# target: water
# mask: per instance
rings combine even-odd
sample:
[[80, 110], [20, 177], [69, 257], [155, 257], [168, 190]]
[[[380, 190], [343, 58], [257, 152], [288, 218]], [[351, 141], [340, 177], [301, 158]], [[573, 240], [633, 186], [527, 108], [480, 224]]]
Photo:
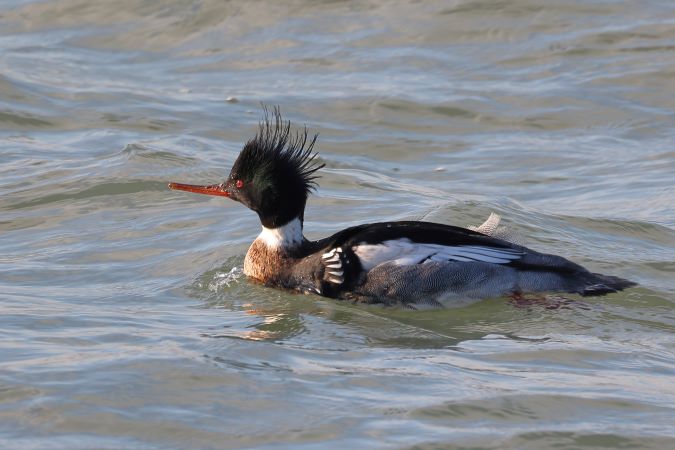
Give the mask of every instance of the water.
[[[124, 448], [675, 448], [675, 189], [675, 8], [670, 1], [613, 2], [609, 1], [460, 0], [443, 2], [292, 2], [3, 0], [0, 9], [0, 447], [35, 449]], [[605, 297], [515, 305], [502, 298], [450, 310], [418, 313], [358, 306], [268, 289], [248, 282], [240, 275], [244, 253], [259, 228], [256, 216], [233, 201], [168, 191], [166, 182], [220, 183], [261, 116], [260, 103], [279, 105], [292, 122], [320, 133], [317, 148], [326, 167], [306, 212], [308, 237], [316, 238], [367, 220], [422, 219], [464, 226], [480, 224], [493, 210], [534, 249], [561, 254], [596, 271], [636, 280], [640, 287]]]

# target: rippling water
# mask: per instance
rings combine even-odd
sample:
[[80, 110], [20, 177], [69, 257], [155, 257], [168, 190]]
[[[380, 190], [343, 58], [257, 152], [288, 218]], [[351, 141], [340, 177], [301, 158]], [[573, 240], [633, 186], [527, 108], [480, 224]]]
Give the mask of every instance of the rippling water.
[[[675, 5], [670, 1], [612, 1], [458, 0], [443, 2], [290, 2], [4, 0], [0, 12], [0, 448], [346, 448], [674, 448], [675, 444]], [[529, 247], [566, 256], [596, 271], [636, 280], [641, 286], [606, 297], [523, 304], [495, 298], [451, 310], [416, 313], [358, 306], [263, 288], [241, 276], [242, 258], [259, 227], [256, 215], [231, 201], [167, 191], [166, 181], [217, 183], [223, 179], [242, 144], [254, 133], [261, 104], [280, 105], [288, 118], [321, 134], [317, 148], [326, 167], [306, 213], [308, 237], [317, 238], [358, 222], [420, 218], [464, 226], [478, 224], [495, 210]]]

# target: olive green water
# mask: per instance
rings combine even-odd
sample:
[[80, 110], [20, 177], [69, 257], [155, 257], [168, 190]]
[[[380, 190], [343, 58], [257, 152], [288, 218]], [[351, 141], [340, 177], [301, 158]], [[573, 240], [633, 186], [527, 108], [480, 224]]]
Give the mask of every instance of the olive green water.
[[[607, 1], [461, 0], [442, 2], [294, 2], [3, 0], [0, 7], [0, 449], [331, 448], [599, 448], [675, 448], [675, 4], [669, 1]], [[166, 182], [220, 183], [244, 142], [254, 134], [262, 103], [281, 106], [288, 119], [321, 134], [316, 148], [326, 166], [306, 213], [306, 234], [314, 239], [359, 222], [419, 218], [464, 226], [480, 224], [493, 210], [534, 249], [561, 254], [596, 271], [636, 280], [641, 286], [603, 298], [560, 299], [516, 305], [502, 298], [449, 310], [418, 313], [356, 306], [252, 285], [241, 274], [243, 255], [260, 228], [255, 215], [233, 201], [166, 190]]]

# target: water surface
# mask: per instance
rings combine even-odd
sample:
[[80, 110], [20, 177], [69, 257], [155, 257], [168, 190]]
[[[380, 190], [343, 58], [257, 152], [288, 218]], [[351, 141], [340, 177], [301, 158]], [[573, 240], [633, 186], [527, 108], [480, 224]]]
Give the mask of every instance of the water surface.
[[[112, 448], [667, 448], [675, 446], [675, 147], [675, 8], [670, 1], [585, 1], [291, 2], [5, 0], [0, 11], [0, 447], [45, 449]], [[489, 299], [457, 309], [419, 313], [359, 306], [269, 289], [248, 282], [241, 274], [243, 255], [260, 228], [256, 215], [234, 202], [166, 190], [167, 181], [216, 183], [222, 181], [243, 143], [254, 134], [262, 103], [279, 106], [292, 122], [320, 133], [317, 148], [326, 167], [306, 212], [306, 234], [314, 239], [354, 224], [378, 220], [423, 219], [463, 226], [480, 224], [493, 210], [532, 248], [565, 256], [596, 271], [630, 278], [641, 286], [610, 296], [515, 305], [505, 299]]]

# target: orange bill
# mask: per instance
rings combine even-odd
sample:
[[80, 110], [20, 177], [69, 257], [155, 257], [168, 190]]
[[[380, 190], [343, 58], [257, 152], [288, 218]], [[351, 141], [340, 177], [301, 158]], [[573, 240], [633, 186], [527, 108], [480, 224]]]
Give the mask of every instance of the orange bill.
[[194, 185], [178, 183], [169, 183], [168, 187], [173, 190], [179, 190], [196, 193], [209, 195], [229, 197], [230, 193], [227, 191], [224, 183], [216, 185]]

